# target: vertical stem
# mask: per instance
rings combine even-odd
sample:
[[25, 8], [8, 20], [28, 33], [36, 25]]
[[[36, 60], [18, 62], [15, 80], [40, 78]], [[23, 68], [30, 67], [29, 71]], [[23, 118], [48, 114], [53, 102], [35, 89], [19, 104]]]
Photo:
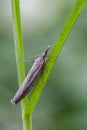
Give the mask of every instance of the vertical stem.
[[32, 124], [31, 115], [25, 114], [23, 118], [24, 125], [23, 126], [23, 130], [32, 130]]
[[[17, 69], [18, 79], [19, 87], [20, 85], [24, 79], [25, 77], [25, 73], [24, 58], [23, 44], [22, 35], [22, 29], [21, 25], [20, 10], [20, 5], [19, 0], [12, 0], [12, 11], [13, 21], [14, 35], [15, 51], [16, 61]], [[29, 98], [25, 97], [22, 102], [21, 105], [22, 115], [23, 125], [23, 129], [26, 130], [32, 130], [31, 124], [32, 124], [30, 119], [31, 119], [29, 115], [30, 114], [26, 114], [25, 116], [25, 110], [26, 102], [29, 100], [27, 99]]]
[[12, 0], [12, 8], [13, 22], [14, 33], [15, 51], [16, 58], [17, 70], [18, 76], [19, 86], [25, 77], [25, 73], [24, 62], [23, 63], [24, 59], [23, 47], [22, 32], [20, 17], [20, 11], [19, 0]]

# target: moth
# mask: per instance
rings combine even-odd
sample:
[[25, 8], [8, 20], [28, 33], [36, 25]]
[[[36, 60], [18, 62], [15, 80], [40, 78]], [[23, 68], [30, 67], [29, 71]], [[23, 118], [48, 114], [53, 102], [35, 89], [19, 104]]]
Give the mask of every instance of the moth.
[[15, 105], [21, 101], [29, 92], [34, 85], [42, 71], [43, 71], [45, 63], [46, 63], [48, 51], [50, 47], [49, 44], [48, 46], [45, 50], [40, 56], [36, 58], [32, 66], [25, 79], [19, 88], [15, 95], [11, 101], [12, 104]]

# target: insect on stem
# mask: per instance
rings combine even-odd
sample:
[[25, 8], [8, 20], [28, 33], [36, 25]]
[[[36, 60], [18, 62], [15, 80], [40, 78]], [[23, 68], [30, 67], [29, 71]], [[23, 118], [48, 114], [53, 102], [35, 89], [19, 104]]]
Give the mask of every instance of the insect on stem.
[[50, 47], [50, 45], [48, 45], [48, 46], [45, 50], [40, 56], [36, 58], [33, 65], [32, 66], [25, 79], [18, 90], [15, 95], [11, 101], [12, 104], [15, 105], [21, 101], [28, 93], [34, 85], [37, 80], [39, 76], [43, 70], [47, 57], [48, 51]]

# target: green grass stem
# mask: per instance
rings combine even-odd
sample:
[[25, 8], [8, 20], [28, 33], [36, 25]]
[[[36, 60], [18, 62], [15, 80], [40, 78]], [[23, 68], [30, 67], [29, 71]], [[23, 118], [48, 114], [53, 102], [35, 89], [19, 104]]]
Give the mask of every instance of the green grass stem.
[[[32, 93], [28, 103], [26, 106], [26, 110], [25, 112], [30, 114], [33, 113], [33, 112], [35, 108], [37, 103], [42, 91], [44, 86], [46, 83], [48, 77], [58, 57], [62, 48], [70, 33], [70, 32], [72, 29], [77, 19], [84, 7], [86, 3], [86, 0], [77, 0], [77, 1], [67, 19], [62, 29], [58, 38], [55, 43], [53, 48], [52, 49], [51, 53], [50, 53], [49, 57], [53, 57], [53, 58], [48, 60], [44, 69], [44, 71], [42, 75], [40, 77]], [[43, 81], [43, 76], [44, 78], [44, 84]]]
[[[70, 32], [74, 25], [77, 19], [84, 7], [86, 3], [86, 0], [77, 0], [76, 5], [75, 3], [74, 7], [69, 15], [69, 16], [65, 23], [59, 36], [58, 37], [50, 54], [50, 57], [54, 57], [53, 58], [48, 60], [46, 63], [43, 74], [40, 76], [37, 82], [29, 99], [28, 101], [27, 95], [22, 101], [21, 106], [22, 114], [23, 126], [23, 130], [32, 130], [32, 125], [31, 116], [35, 108], [40, 96], [44, 86], [46, 83], [48, 77], [59, 55], [62, 48], [70, 33]], [[24, 60], [24, 56], [23, 43], [21, 22], [20, 13], [20, 5], [19, 0], [12, 0], [12, 13], [13, 19], [14, 37], [15, 49], [16, 63], [17, 67], [18, 81], [20, 87], [20, 83], [21, 84], [25, 77], [25, 71]], [[42, 81], [44, 76], [44, 84]]]

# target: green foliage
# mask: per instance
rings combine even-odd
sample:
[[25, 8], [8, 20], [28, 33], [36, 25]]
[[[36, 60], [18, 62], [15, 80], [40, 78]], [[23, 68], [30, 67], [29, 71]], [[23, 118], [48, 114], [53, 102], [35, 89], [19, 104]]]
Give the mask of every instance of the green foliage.
[[[70, 32], [76, 21], [76, 20], [84, 7], [86, 3], [86, 0], [77, 0], [77, 1], [68, 18], [64, 25], [64, 26], [60, 34], [55, 43], [49, 56], [54, 58], [48, 60], [44, 69], [43, 75], [40, 76], [34, 89], [29, 99], [29, 101], [27, 97], [26, 97], [23, 99], [21, 107], [22, 108], [22, 112], [23, 126], [24, 130], [32, 130], [31, 116], [39, 99], [41, 93], [49, 75], [53, 67], [60, 52], [66, 40], [70, 33]], [[20, 11], [19, 0], [12, 0], [13, 23], [14, 31], [15, 48], [16, 59], [17, 69], [19, 85], [21, 84], [25, 77], [24, 57], [23, 46], [22, 33], [21, 24], [20, 15]], [[42, 77], [44, 77], [44, 84], [42, 81]]]

